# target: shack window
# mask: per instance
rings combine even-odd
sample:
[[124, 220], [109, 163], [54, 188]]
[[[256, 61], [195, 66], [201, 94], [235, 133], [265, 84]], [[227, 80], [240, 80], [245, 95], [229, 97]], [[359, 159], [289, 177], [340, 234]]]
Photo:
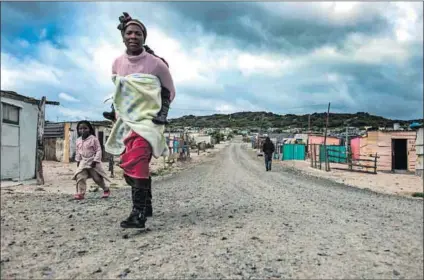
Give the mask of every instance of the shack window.
[[5, 123], [14, 124], [19, 125], [19, 107], [4, 103], [2, 103], [2, 121]]

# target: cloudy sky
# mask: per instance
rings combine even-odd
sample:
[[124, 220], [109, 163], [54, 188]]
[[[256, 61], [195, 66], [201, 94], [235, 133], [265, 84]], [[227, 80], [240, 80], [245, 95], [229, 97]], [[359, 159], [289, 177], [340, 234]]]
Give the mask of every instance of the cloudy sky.
[[392, 118], [406, 119], [423, 118], [423, 4], [418, 2], [401, 3], [395, 2], [380, 3], [316, 2], [304, 3], [240, 2], [188, 2], [130, 3], [1, 2], [1, 90], [12, 90], [24, 95], [38, 97], [45, 95], [51, 100], [60, 101], [62, 106], [48, 108], [47, 117], [52, 120], [102, 119], [101, 112], [110, 108], [102, 100], [112, 92], [111, 66], [114, 59], [125, 51], [120, 33], [117, 29], [118, 17], [125, 11], [144, 22], [148, 30], [147, 44], [168, 62], [178, 91], [169, 116], [176, 117], [189, 114], [200, 115], [241, 111], [270, 111], [281, 114], [291, 113], [298, 114], [326, 111], [327, 103], [331, 102], [332, 112], [366, 112]]

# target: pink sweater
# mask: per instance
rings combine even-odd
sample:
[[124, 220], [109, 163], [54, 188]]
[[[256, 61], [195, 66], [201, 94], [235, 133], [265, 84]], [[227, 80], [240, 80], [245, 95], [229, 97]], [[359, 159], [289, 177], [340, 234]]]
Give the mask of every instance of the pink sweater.
[[82, 137], [79, 137], [76, 142], [76, 150], [75, 161], [79, 162], [82, 161], [86, 161], [90, 163], [94, 161], [95, 162], [101, 162], [102, 156], [102, 152], [101, 147], [99, 141], [95, 136], [91, 135], [84, 140], [83, 141]]
[[136, 73], [153, 75], [160, 79], [161, 85], [170, 91], [170, 97], [171, 103], [175, 96], [175, 89], [173, 81], [169, 70], [165, 63], [159, 58], [144, 51], [140, 55], [136, 56], [130, 56], [125, 53], [116, 59], [113, 64], [112, 69], [112, 74], [116, 74], [121, 76], [125, 76]]
[[91, 164], [94, 162], [96, 162], [94, 169], [98, 174], [106, 180], [110, 181], [107, 174], [103, 168], [101, 161], [102, 159], [102, 151], [100, 143], [96, 136], [91, 135], [84, 140], [80, 136], [76, 142], [76, 152], [75, 159], [79, 164], [74, 174], [73, 179], [78, 180], [77, 175], [85, 169], [92, 169]]

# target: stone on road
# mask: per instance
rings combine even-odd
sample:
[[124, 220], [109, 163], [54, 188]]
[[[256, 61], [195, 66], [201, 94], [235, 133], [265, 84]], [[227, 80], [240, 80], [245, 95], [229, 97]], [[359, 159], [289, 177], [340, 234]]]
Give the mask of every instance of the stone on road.
[[128, 215], [130, 208], [130, 189], [116, 190], [108, 200], [100, 200], [97, 193], [89, 193], [86, 200], [81, 202], [72, 201], [68, 195], [38, 193], [32, 195], [2, 192], [1, 203], [1, 278], [8, 278], [62, 278], [108, 279], [125, 278], [236, 278], [317, 278], [423, 279], [423, 204], [421, 200], [379, 194], [348, 187], [328, 181], [294, 174], [275, 163], [271, 172], [266, 172], [263, 160], [247, 150], [247, 144], [234, 142], [208, 162], [166, 178], [155, 181], [153, 189], [154, 217], [148, 221], [149, 231], [124, 230], [119, 227], [119, 222]]

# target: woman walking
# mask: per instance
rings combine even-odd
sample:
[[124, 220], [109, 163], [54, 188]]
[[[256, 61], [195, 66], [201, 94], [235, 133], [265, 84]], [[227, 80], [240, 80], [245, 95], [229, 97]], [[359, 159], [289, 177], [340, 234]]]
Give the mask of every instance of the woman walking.
[[105, 147], [108, 153], [121, 156], [121, 167], [124, 171], [125, 180], [132, 188], [132, 209], [129, 217], [120, 223], [122, 228], [144, 228], [148, 216], [152, 216], [151, 191], [151, 181], [149, 166], [152, 155], [156, 158], [169, 155], [164, 135], [164, 126], [170, 105], [175, 95], [175, 88], [166, 61], [156, 56], [152, 50], [144, 45], [147, 35], [146, 27], [138, 20], [132, 18], [125, 12], [119, 19], [121, 23], [117, 26], [121, 33], [127, 52], [115, 60], [112, 67], [112, 78], [116, 88], [113, 98], [113, 110], [117, 112], [114, 117], [114, 126]]

